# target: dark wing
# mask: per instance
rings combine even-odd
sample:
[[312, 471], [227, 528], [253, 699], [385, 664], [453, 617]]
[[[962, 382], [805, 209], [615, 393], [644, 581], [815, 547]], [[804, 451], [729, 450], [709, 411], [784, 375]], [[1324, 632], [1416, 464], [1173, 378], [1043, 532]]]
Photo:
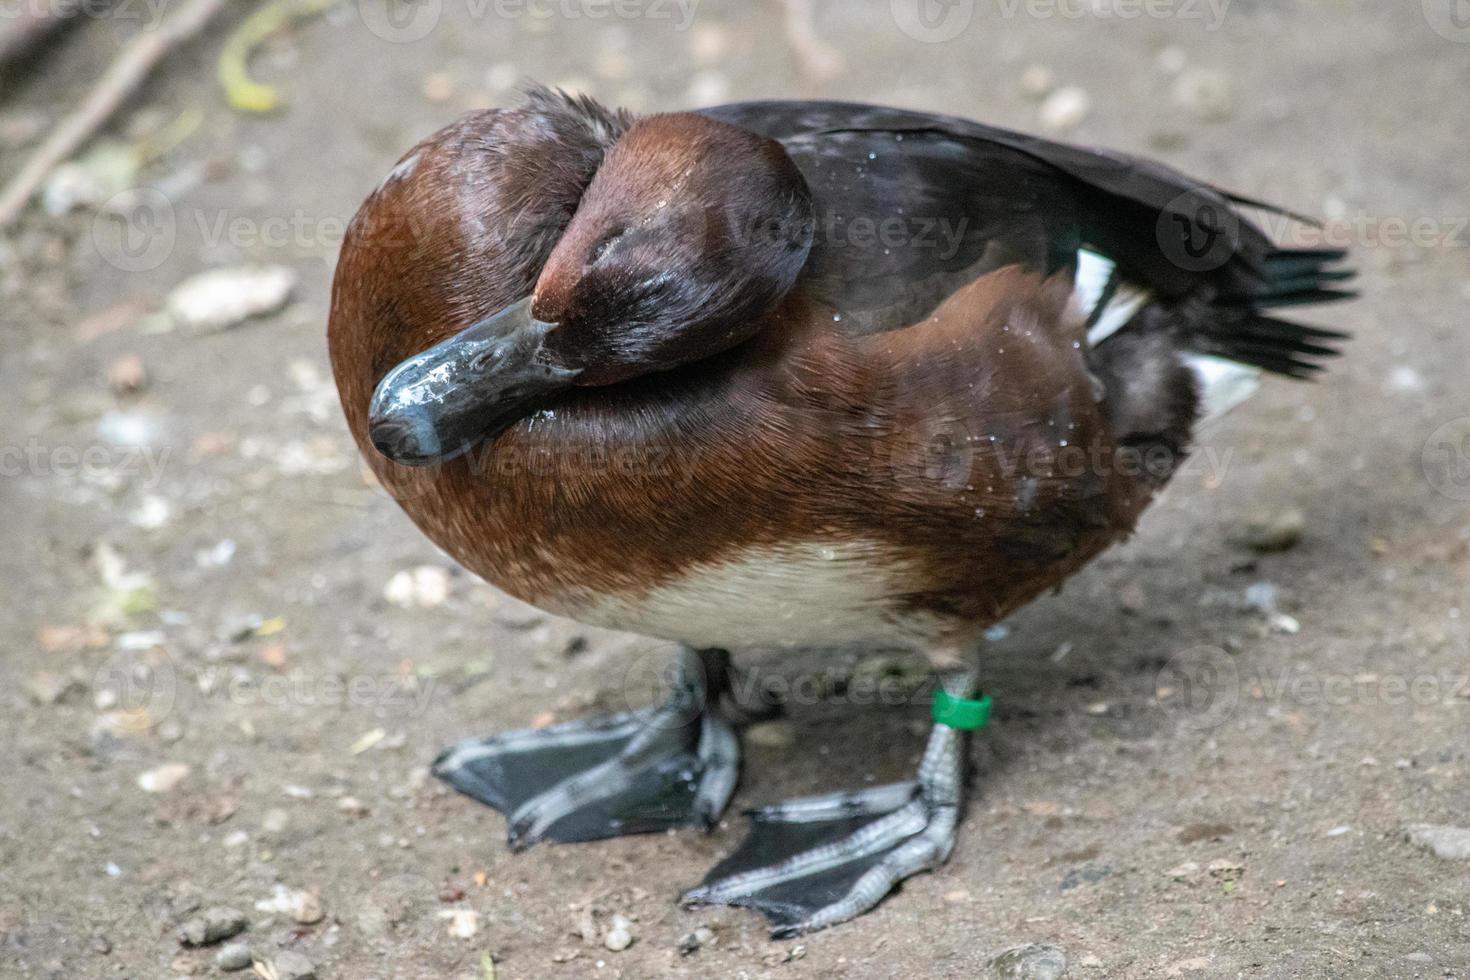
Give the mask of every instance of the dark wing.
[[1121, 281], [1146, 290], [1158, 301], [1221, 314], [1203, 317], [1197, 347], [1291, 374], [1310, 369], [1310, 358], [1332, 352], [1318, 342], [1342, 336], [1258, 315], [1263, 308], [1335, 299], [1353, 295], [1331, 285], [1351, 274], [1329, 268], [1344, 256], [1340, 250], [1280, 250], [1236, 205], [1274, 208], [1228, 194], [1158, 163], [1106, 150], [1076, 147], [952, 117], [868, 105], [832, 102], [750, 102], [702, 110], [706, 115], [780, 140], [809, 183], [816, 206], [817, 230], [806, 287], [851, 319], [851, 329], [868, 332], [899, 328], [922, 318], [953, 290], [983, 272], [1012, 262], [1049, 274], [1074, 264], [1082, 246], [1114, 262]]

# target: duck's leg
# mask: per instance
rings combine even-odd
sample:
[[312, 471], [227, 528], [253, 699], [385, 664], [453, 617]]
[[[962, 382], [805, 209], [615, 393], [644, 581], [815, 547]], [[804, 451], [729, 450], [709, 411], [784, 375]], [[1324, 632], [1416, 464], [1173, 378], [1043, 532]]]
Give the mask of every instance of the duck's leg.
[[703, 882], [684, 896], [685, 905], [722, 904], [758, 909], [771, 921], [773, 937], [783, 938], [813, 931], [854, 918], [873, 907], [905, 877], [940, 866], [951, 853], [963, 798], [963, 770], [967, 730], [982, 727], [989, 715], [989, 698], [978, 698], [973, 667], [942, 676], [936, 694], [935, 721], [916, 781], [787, 802], [753, 811], [750, 835], [736, 852], [712, 869]]
[[509, 845], [518, 851], [544, 839], [566, 842], [586, 841], [688, 825], [712, 827], [730, 798], [737, 776], [738, 744], [732, 725], [719, 712], [719, 700], [729, 689], [729, 654], [722, 650], [688, 651], [679, 658], [668, 701], [654, 708], [464, 741], [443, 752], [434, 764], [433, 772], [457, 789], [507, 815]]

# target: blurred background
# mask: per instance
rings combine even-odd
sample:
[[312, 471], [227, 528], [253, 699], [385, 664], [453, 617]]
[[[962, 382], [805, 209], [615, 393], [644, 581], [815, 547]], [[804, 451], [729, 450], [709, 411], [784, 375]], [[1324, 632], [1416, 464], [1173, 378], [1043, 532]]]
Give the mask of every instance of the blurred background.
[[[1465, 181], [1470, 113], [1470, 8], [1461, 0], [419, 0], [92, 0], [8, 0], [0, 5], [0, 381], [9, 399], [0, 434], [0, 748], [0, 973], [7, 977], [206, 976], [241, 968], [268, 978], [571, 977], [1464, 977], [1470, 974], [1470, 631], [1470, 391], [1470, 210]], [[1304, 316], [1356, 334], [1344, 357], [1316, 384], [1278, 381], [1213, 429], [1134, 539], [992, 634], [988, 677], [998, 720], [976, 743], [977, 791], [953, 859], [856, 923], [795, 942], [769, 943], [759, 917], [730, 910], [677, 911], [672, 899], [744, 833], [737, 813], [719, 831], [506, 853], [501, 819], [426, 778], [435, 751], [459, 737], [637, 704], [667, 646], [555, 620], [501, 596], [435, 551], [364, 474], [340, 417], [323, 343], [334, 255], [356, 206], [411, 144], [467, 110], [511, 103], [529, 78], [643, 112], [758, 98], [831, 98], [899, 104], [1149, 155], [1229, 189], [1321, 218], [1322, 228], [1267, 224], [1285, 240], [1350, 248], [1364, 298]], [[921, 751], [924, 708], [844, 696], [863, 675], [916, 686], [922, 665], [877, 651], [837, 659], [753, 660], [772, 676], [820, 679], [786, 719], [751, 729], [737, 807], [904, 775]]]

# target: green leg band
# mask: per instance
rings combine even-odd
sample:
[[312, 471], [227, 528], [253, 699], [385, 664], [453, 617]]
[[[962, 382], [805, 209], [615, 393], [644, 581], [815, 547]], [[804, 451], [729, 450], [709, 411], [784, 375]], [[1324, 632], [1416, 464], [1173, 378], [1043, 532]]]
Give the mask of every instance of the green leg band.
[[983, 695], [978, 699], [959, 698], [949, 693], [941, 686], [936, 691], [932, 709], [933, 721], [937, 724], [942, 724], [958, 730], [977, 730], [986, 726], [991, 718], [992, 698], [988, 695]]

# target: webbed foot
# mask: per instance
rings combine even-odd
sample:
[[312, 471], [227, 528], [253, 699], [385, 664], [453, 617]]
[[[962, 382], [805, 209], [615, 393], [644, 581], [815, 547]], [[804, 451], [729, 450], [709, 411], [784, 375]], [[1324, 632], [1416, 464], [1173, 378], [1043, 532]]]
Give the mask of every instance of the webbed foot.
[[739, 746], [732, 726], [716, 709], [727, 682], [728, 654], [720, 650], [690, 652], [681, 659], [670, 699], [659, 707], [464, 741], [443, 752], [433, 765], [433, 773], [458, 790], [506, 814], [508, 844], [517, 851], [541, 841], [579, 842], [690, 825], [711, 827], [724, 809], [736, 784]]
[[989, 700], [971, 701], [963, 697], [971, 685], [968, 675], [945, 682], [951, 696], [944, 703], [983, 707], [983, 715], [948, 715], [960, 728], [937, 722], [930, 736], [917, 781], [785, 802], [753, 811], [750, 834], [737, 851], [712, 869], [701, 884], [684, 895], [685, 906], [721, 904], [757, 909], [769, 919], [776, 939], [799, 935], [852, 919], [874, 907], [905, 878], [942, 865], [952, 850], [963, 797], [964, 732], [988, 719]]

